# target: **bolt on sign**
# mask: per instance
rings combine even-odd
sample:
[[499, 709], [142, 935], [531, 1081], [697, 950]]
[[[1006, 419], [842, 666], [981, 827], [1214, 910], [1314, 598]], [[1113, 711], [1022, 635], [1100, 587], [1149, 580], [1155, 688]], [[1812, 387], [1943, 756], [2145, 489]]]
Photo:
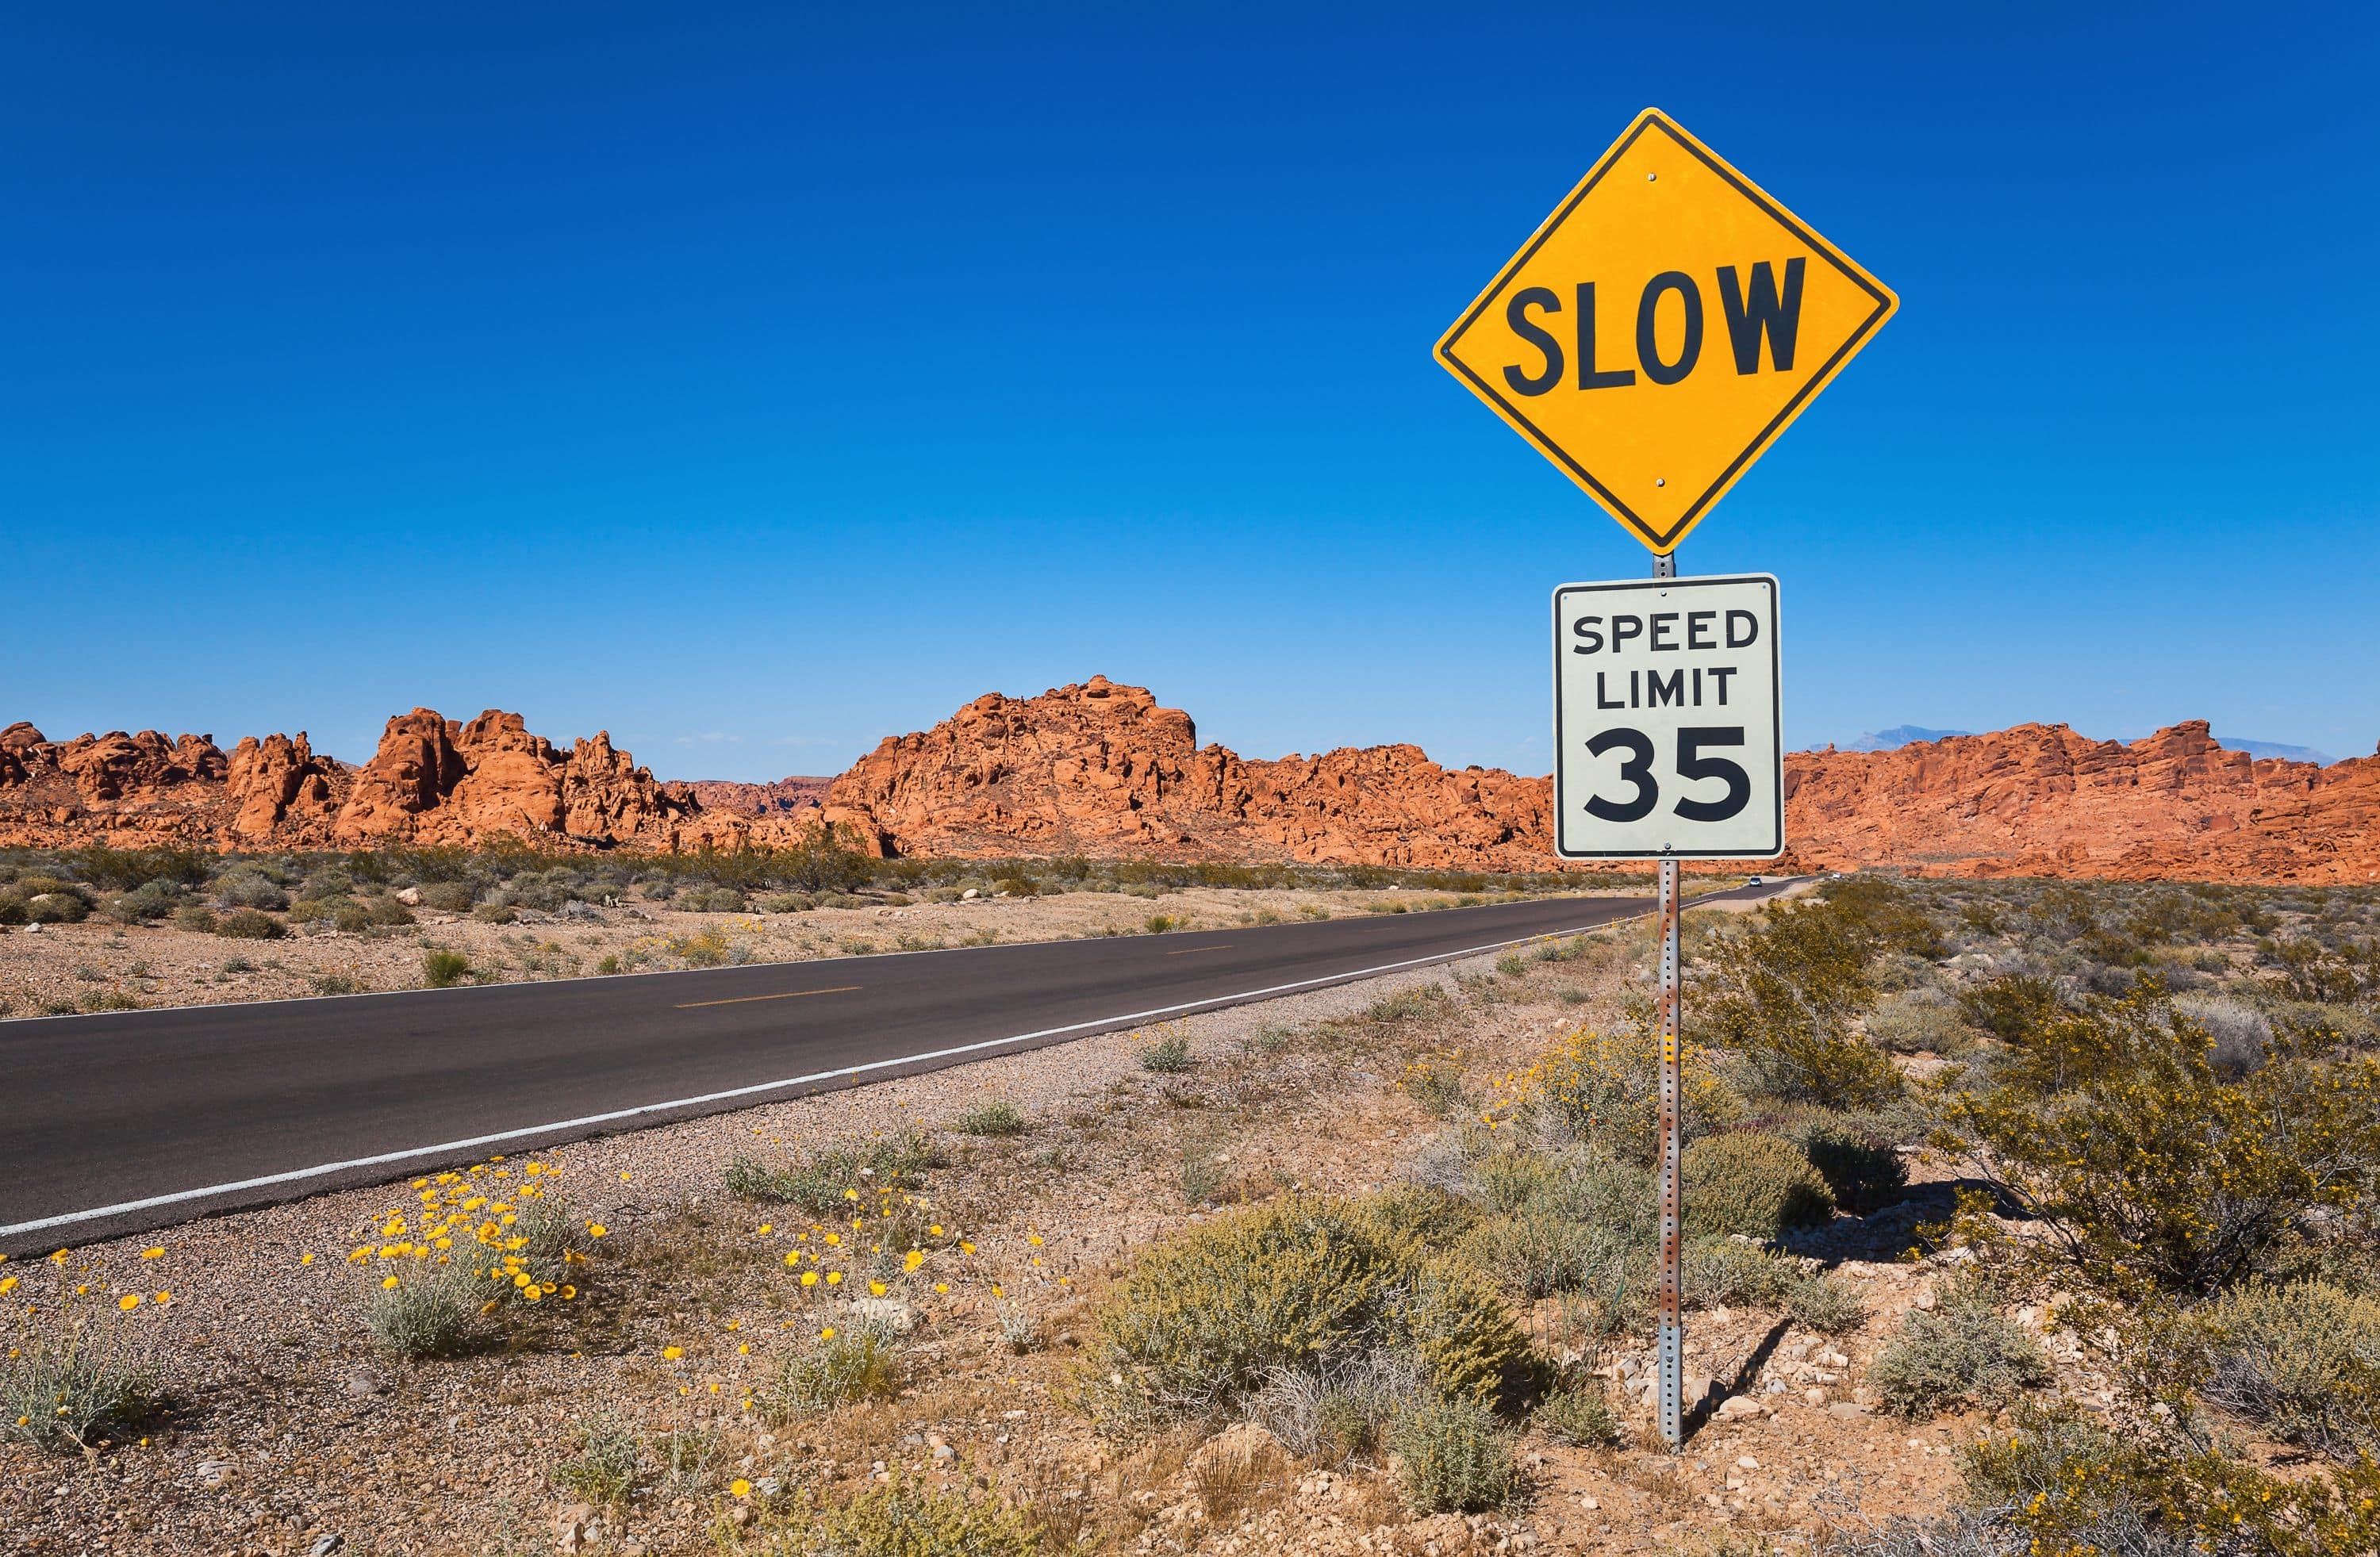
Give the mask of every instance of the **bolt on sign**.
[[1669, 553], [1899, 307], [1894, 294], [1731, 165], [1658, 110], [1645, 110], [1437, 343], [1441, 363], [1658, 555]]
[[1784, 851], [1778, 583], [1770, 574], [1678, 577], [1566, 585], [1555, 591], [1556, 851], [1564, 857], [1606, 859], [1773, 858]]

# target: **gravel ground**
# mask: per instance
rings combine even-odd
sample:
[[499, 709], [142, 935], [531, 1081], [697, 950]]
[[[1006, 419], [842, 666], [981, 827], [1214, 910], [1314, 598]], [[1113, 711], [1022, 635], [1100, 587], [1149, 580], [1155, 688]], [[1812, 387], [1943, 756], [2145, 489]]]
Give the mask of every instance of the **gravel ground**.
[[[1868, 1415], [1856, 1380], [1896, 1313], [1927, 1291], [1932, 1273], [1890, 1263], [1889, 1217], [1830, 1229], [1839, 1271], [1868, 1290], [1875, 1319], [1840, 1343], [1777, 1328], [1774, 1314], [1711, 1312], [1692, 1322], [1693, 1366], [1723, 1379], [1750, 1363], [1758, 1413], [1709, 1425], [1682, 1457], [1524, 1442], [1531, 1497], [1517, 1512], [1479, 1519], [1410, 1517], [1378, 1471], [1288, 1466], [1220, 1516], [1197, 1491], [1195, 1442], [1164, 1439], [1128, 1454], [1096, 1439], [1064, 1400], [1092, 1294], [1148, 1241], [1210, 1213], [1186, 1193], [1228, 1201], [1297, 1188], [1354, 1192], [1395, 1179], [1440, 1129], [1395, 1083], [1411, 1056], [1457, 1049], [1476, 1080], [1506, 1073], [1566, 1026], [1611, 1020], [1626, 989], [1646, 978], [1647, 935], [1622, 927], [1579, 962], [1455, 965], [1218, 1012], [1172, 1025], [1194, 1056], [1187, 1071], [1155, 1075], [1142, 1062], [1156, 1032], [1111, 1034], [860, 1089], [595, 1141], [480, 1169], [473, 1184], [499, 1196], [534, 1177], [606, 1235], [593, 1243], [577, 1299], [533, 1310], [488, 1354], [407, 1366], [372, 1348], [361, 1320], [382, 1266], [346, 1258], [386, 1237], [391, 1214], [419, 1213], [412, 1184], [342, 1193], [10, 1265], [22, 1324], [75, 1313], [155, 1358], [169, 1405], [140, 1439], [72, 1457], [0, 1442], [0, 1546], [12, 1552], [451, 1553], [765, 1551], [769, 1479], [844, 1495], [889, 1472], [986, 1483], [1049, 1508], [1093, 1507], [1122, 1522], [1122, 1550], [1273, 1552], [1639, 1551], [1760, 1531], [1789, 1548], [1852, 1502], [1873, 1515], [1938, 1510], [1956, 1484], [1951, 1446], [1973, 1434], [1964, 1420], [1915, 1430]], [[720, 1183], [730, 1158], [872, 1139], [913, 1126], [936, 1131], [950, 1153], [924, 1193], [950, 1237], [906, 1290], [918, 1309], [910, 1384], [898, 1400], [771, 1430], [741, 1404], [786, 1348], [847, 1310], [796, 1284], [785, 1261], [823, 1231], [797, 1213], [739, 1202]], [[553, 1470], [607, 1422], [641, 1433], [655, 1477], [623, 1514], [555, 1491]], [[1030, 1128], [1012, 1138], [966, 1137], [948, 1128], [963, 1112], [996, 1099], [1022, 1112]], [[1018, 1356], [1001, 1340], [1003, 1308], [1029, 1313], [1047, 1346]], [[674, 1477], [658, 1474], [662, 1433], [700, 1450]], [[1419, 987], [1451, 998], [1382, 1007], [1383, 996]], [[1530, 1316], [1548, 1348], [1560, 1345], [1554, 1314]]]

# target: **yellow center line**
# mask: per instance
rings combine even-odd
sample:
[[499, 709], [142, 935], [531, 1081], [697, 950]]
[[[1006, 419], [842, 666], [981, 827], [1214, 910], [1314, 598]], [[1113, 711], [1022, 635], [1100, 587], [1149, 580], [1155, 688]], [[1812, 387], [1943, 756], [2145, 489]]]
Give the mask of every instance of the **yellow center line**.
[[1189, 955], [1230, 948], [1231, 942], [1220, 945], [1186, 948], [1163, 954], [1169, 956]]
[[747, 1003], [855, 991], [863, 986], [850, 985], [777, 994], [727, 998], [679, 1004], [674, 1008], [686, 1009], [731, 1004]]

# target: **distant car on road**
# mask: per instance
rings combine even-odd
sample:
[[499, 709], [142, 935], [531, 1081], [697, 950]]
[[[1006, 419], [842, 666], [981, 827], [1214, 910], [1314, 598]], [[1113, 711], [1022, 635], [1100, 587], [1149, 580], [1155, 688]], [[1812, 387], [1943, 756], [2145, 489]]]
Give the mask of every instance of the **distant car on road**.
[[1767, 885], [1766, 877], [1759, 875], [1754, 875], [1748, 878], [1747, 885], [1755, 887]]

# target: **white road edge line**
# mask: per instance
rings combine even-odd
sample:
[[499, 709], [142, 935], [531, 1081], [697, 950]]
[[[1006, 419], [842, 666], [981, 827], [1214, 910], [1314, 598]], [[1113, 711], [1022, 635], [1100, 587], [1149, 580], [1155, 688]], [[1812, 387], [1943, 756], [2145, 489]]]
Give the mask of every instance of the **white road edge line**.
[[1267, 997], [1327, 984], [1348, 982], [1422, 965], [1454, 960], [1513, 946], [1580, 935], [1652, 916], [1637, 913], [1583, 926], [1537, 933], [1461, 950], [1075, 1023], [803, 1076], [408, 1149], [186, 1190], [0, 1226], [0, 1238], [247, 1190], [304, 1181], [347, 1171], [463, 1152], [492, 1145], [856, 1076], [864, 1073], [975, 1053], [1093, 1029], [1108, 1029], [1172, 1014]]

